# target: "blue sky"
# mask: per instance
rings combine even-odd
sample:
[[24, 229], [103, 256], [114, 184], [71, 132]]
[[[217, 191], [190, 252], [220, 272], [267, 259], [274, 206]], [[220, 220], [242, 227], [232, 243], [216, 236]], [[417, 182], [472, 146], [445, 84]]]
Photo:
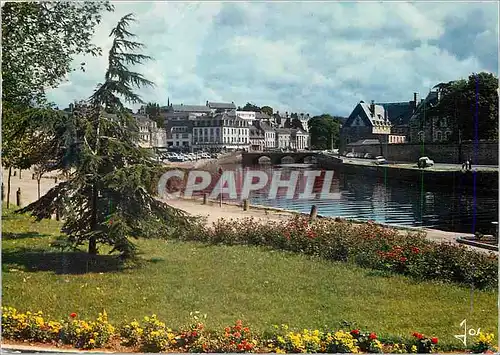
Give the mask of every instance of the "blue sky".
[[106, 14], [96, 32], [94, 43], [103, 47], [103, 57], [75, 57], [75, 63], [87, 62], [87, 72], [74, 72], [56, 89], [50, 91], [48, 97], [62, 108], [74, 100], [87, 98], [104, 76], [110, 43], [109, 32], [123, 15], [133, 12], [138, 20], [130, 28], [146, 46], [144, 52], [156, 59], [136, 68], [157, 85], [153, 88], [146, 88], [139, 91], [144, 101], [166, 105], [168, 96], [174, 104], [204, 104], [206, 100], [232, 102], [242, 106], [248, 101], [260, 106], [268, 105], [281, 112], [327, 113], [347, 116], [359, 100], [385, 102], [410, 101], [415, 91], [424, 96], [437, 82], [453, 80], [483, 70], [498, 74], [498, 6], [496, 2], [469, 3], [447, 2], [438, 3], [426, 2], [362, 2], [356, 3], [304, 2], [115, 2], [115, 13]]

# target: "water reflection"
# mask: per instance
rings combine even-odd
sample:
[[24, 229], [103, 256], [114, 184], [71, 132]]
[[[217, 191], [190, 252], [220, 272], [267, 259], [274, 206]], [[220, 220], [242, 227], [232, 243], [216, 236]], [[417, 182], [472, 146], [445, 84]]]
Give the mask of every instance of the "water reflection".
[[[255, 204], [288, 209], [308, 213], [313, 205], [317, 205], [319, 214], [327, 216], [337, 216], [362, 220], [373, 220], [384, 223], [405, 226], [422, 226], [451, 231], [470, 233], [477, 231], [489, 231], [492, 221], [498, 220], [498, 194], [478, 189], [476, 193], [475, 212], [473, 193], [460, 184], [448, 187], [428, 185], [425, 180], [412, 183], [392, 180], [382, 177], [373, 177], [349, 174], [340, 174], [334, 175], [329, 192], [335, 192], [335, 198], [327, 200], [319, 198], [323, 187], [324, 174], [315, 181], [313, 192], [318, 194], [314, 199], [299, 199], [299, 194], [303, 192], [306, 185], [306, 180], [303, 175], [306, 169], [295, 166], [290, 167], [282, 166], [278, 167], [264, 166], [253, 168], [266, 172], [270, 178], [273, 173], [280, 171], [282, 180], [288, 179], [293, 171], [300, 173], [298, 187], [292, 200], [286, 198], [286, 188], [279, 188], [276, 198], [269, 198], [270, 188], [269, 184], [263, 189], [251, 192], [249, 199], [251, 204]], [[242, 179], [236, 177], [238, 193], [241, 191]], [[225, 200], [230, 197], [225, 195]]]

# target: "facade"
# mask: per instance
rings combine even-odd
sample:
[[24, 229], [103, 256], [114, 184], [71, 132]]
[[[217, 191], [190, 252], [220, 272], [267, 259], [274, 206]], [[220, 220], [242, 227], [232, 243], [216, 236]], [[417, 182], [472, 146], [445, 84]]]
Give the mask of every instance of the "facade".
[[309, 144], [308, 145], [309, 139], [309, 135], [306, 131], [299, 129], [292, 129], [291, 136], [291, 143], [292, 149], [303, 150], [307, 148], [308, 148]]
[[250, 146], [250, 125], [247, 120], [243, 120], [236, 115], [234, 111], [230, 111], [219, 114], [202, 116], [193, 121], [193, 148], [198, 149], [242, 150], [243, 149], [248, 150]]
[[147, 115], [135, 114], [134, 117], [137, 121], [139, 129], [139, 140], [138, 145], [144, 148], [161, 148], [167, 146], [167, 136], [166, 132], [162, 129], [158, 128], [156, 122], [150, 119]]
[[253, 151], [264, 151], [266, 146], [265, 145], [265, 133], [266, 132], [254, 125], [252, 125], [249, 129], [250, 149], [248, 150]]
[[187, 118], [180, 120], [181, 119], [168, 121], [166, 125], [167, 147], [176, 148], [189, 149], [192, 145], [192, 139], [193, 141], [192, 132], [193, 124], [192, 120]]
[[340, 151], [344, 151], [348, 144], [362, 140], [371, 139], [375, 139], [382, 143], [388, 142], [388, 137], [391, 133], [391, 124], [387, 117], [387, 113], [383, 106], [374, 103], [368, 104], [361, 100], [356, 106], [342, 127], [340, 133], [341, 144]]
[[410, 141], [415, 143], [424, 142], [433, 142], [437, 143], [442, 142], [447, 142], [451, 141], [454, 134], [451, 119], [450, 117], [437, 117], [429, 114], [427, 109], [438, 104], [441, 94], [439, 90], [435, 90], [430, 92], [427, 97], [420, 102], [410, 120]]

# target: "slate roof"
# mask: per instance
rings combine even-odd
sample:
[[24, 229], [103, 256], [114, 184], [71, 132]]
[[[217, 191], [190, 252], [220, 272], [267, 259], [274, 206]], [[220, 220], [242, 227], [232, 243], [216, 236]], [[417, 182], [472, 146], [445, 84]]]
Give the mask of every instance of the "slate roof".
[[210, 108], [206, 106], [202, 105], [186, 105], [180, 104], [182, 105], [171, 105], [171, 109], [175, 112], [190, 112], [207, 113], [211, 112]]
[[258, 123], [261, 129], [267, 132], [274, 132], [274, 129], [269, 125], [265, 122], [259, 121], [258, 122]]
[[292, 129], [288, 128], [278, 128], [274, 131], [276, 131], [276, 133], [284, 135], [290, 135], [292, 133]]
[[376, 103], [376, 105], [382, 106], [385, 110], [387, 114], [387, 117], [393, 125], [407, 125], [413, 113], [413, 102], [398, 102], [396, 103]]
[[230, 103], [214, 102], [208, 102], [207, 106], [211, 109], [236, 109], [236, 107], [234, 103]]
[[249, 132], [250, 137], [257, 138], [264, 138], [264, 134], [263, 130], [262, 130], [255, 126], [251, 126]]

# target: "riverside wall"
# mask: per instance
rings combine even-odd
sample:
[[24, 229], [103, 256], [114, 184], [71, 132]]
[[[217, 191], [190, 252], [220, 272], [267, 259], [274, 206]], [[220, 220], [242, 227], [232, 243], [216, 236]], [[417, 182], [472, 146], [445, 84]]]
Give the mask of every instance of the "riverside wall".
[[461, 164], [466, 160], [471, 158], [473, 163], [480, 165], [498, 165], [499, 159], [499, 143], [492, 141], [479, 141], [477, 145], [473, 142], [465, 142], [461, 144], [456, 143], [450, 144], [435, 143], [417, 144], [407, 143], [409, 144], [392, 144], [382, 145], [378, 144], [357, 146], [349, 147], [345, 152], [364, 153], [369, 153], [375, 156], [382, 155], [389, 161], [406, 162], [417, 162], [420, 157], [426, 156], [438, 163], [450, 163]]
[[383, 177], [393, 181], [402, 182], [424, 183], [427, 185], [448, 186], [459, 186], [472, 189], [475, 187], [484, 190], [498, 191], [499, 181], [499, 171], [462, 171], [458, 170], [444, 171], [435, 171], [428, 169], [411, 169], [403, 167], [380, 165], [368, 165], [348, 163], [338, 163], [338, 160], [333, 160], [326, 157], [318, 159], [318, 165], [323, 169], [334, 170], [338, 173], [351, 174], [357, 174], [366, 176]]

